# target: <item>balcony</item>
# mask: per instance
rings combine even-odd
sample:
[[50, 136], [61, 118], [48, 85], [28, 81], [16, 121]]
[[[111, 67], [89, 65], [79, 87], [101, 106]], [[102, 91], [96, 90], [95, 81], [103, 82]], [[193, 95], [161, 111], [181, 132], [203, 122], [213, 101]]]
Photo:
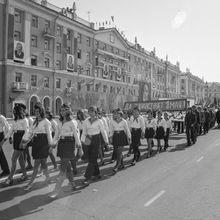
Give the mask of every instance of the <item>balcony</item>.
[[130, 60], [126, 58], [118, 55], [111, 52], [105, 51], [106, 50], [97, 49], [96, 53], [97, 52], [99, 54], [103, 55], [107, 55], [115, 59], [119, 59], [123, 61], [128, 63], [129, 61]]
[[54, 33], [51, 28], [45, 28], [44, 32], [43, 33], [43, 37], [49, 39], [55, 39], [56, 37]]
[[24, 92], [28, 90], [28, 83], [24, 82], [13, 82], [12, 87], [13, 92]]

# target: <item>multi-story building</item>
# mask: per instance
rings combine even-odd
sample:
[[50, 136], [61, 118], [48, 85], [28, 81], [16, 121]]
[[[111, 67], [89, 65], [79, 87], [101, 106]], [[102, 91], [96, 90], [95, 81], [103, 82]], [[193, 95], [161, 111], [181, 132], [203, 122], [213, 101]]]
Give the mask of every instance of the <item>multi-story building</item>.
[[216, 104], [220, 103], [220, 83], [218, 82], [212, 82], [210, 83], [206, 82], [205, 85], [205, 96], [204, 94], [205, 101], [207, 104], [211, 104], [212, 103]]
[[181, 73], [180, 80], [180, 87], [181, 97], [184, 98], [188, 98], [193, 99], [195, 100], [195, 104], [202, 104], [204, 101], [204, 97], [205, 85], [204, 80], [192, 74], [188, 68], [185, 73]]

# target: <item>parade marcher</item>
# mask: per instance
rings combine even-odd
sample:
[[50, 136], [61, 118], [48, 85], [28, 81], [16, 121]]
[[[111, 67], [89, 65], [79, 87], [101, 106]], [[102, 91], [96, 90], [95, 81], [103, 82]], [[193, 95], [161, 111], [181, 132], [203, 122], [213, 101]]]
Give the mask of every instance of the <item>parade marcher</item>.
[[204, 108], [205, 119], [204, 126], [204, 134], [208, 133], [209, 129], [209, 126], [211, 118], [210, 114], [207, 108]]
[[[31, 157], [29, 149], [31, 148], [31, 141], [27, 146], [24, 151], [24, 159], [26, 163], [27, 161], [27, 165], [26, 170], [30, 170], [34, 168], [33, 167], [31, 163]], [[25, 115], [28, 120], [29, 127], [30, 129], [33, 125], [34, 120], [32, 119], [34, 118], [30, 117], [29, 113], [28, 113], [26, 109], [26, 113]]]
[[28, 142], [32, 139], [32, 156], [34, 160], [34, 167], [32, 175], [30, 180], [28, 184], [26, 185], [25, 190], [29, 190], [33, 187], [33, 183], [37, 175], [40, 165], [46, 178], [44, 183], [48, 184], [50, 181], [50, 179], [47, 164], [47, 158], [49, 154], [49, 146], [51, 145], [52, 141], [52, 130], [50, 121], [45, 117], [45, 110], [41, 103], [36, 103], [34, 106], [34, 110], [36, 118], [31, 129], [30, 130], [29, 134], [25, 137], [26, 142]]
[[110, 143], [112, 143], [113, 147], [114, 147], [116, 156], [116, 165], [113, 169], [113, 170], [115, 173], [117, 172], [119, 168], [124, 168], [123, 160], [123, 156], [122, 154], [124, 146], [125, 146], [129, 145], [131, 138], [131, 134], [129, 129], [128, 124], [126, 120], [122, 118], [123, 112], [118, 108], [112, 113], [115, 115], [113, 120], [110, 121], [109, 130], [110, 128]]
[[140, 159], [140, 154], [139, 147], [141, 144], [141, 140], [139, 139], [144, 138], [145, 129], [144, 120], [144, 119], [140, 114], [139, 108], [138, 107], [134, 107], [133, 112], [133, 117], [132, 115], [129, 121], [129, 125], [131, 132], [131, 145], [133, 149], [134, 156], [132, 161], [132, 165], [135, 165], [138, 160]]
[[145, 120], [145, 137], [147, 141], [148, 146], [148, 150], [147, 157], [148, 158], [152, 156], [152, 141], [155, 135], [156, 127], [156, 121], [153, 117], [152, 111], [150, 109], [147, 113], [147, 117], [148, 116]]
[[196, 115], [195, 130], [195, 141], [197, 141], [197, 138], [199, 134], [198, 133], [199, 128], [201, 123], [201, 116], [199, 112], [198, 112], [196, 107], [194, 104], [192, 107], [192, 112]]
[[165, 126], [165, 121], [162, 117], [162, 112], [160, 111], [159, 110], [157, 114], [156, 125], [156, 133], [155, 137], [157, 140], [157, 153], [160, 153], [162, 150], [161, 140], [164, 139], [166, 124]]
[[[123, 110], [123, 117], [128, 123], [129, 126], [129, 121], [132, 114], [131, 110]], [[129, 145], [129, 151], [128, 149], [127, 157], [128, 157], [132, 154], [133, 150], [131, 145]]]
[[54, 144], [58, 142], [57, 151], [57, 156], [61, 158], [60, 165], [60, 170], [59, 177], [57, 181], [54, 189], [51, 195], [49, 196], [52, 198], [56, 198], [59, 194], [62, 185], [65, 179], [65, 175], [67, 177], [71, 185], [73, 191], [76, 187], [76, 185], [73, 178], [73, 174], [71, 168], [71, 160], [74, 159], [75, 155], [75, 145], [77, 149], [79, 154], [82, 155], [82, 148], [80, 140], [76, 121], [71, 119], [71, 110], [69, 106], [70, 105], [64, 104], [61, 106], [60, 113], [60, 119], [58, 123], [58, 128], [56, 133], [55, 134], [53, 141]]
[[[0, 173], [0, 177], [3, 177], [9, 175], [10, 171], [9, 168], [8, 163], [3, 150], [1, 144], [0, 146], [0, 164], [2, 172]], [[9, 132], [10, 127], [8, 123], [6, 118], [2, 115], [0, 113], [0, 144], [4, 139], [5, 135]]]
[[[45, 115], [48, 120], [49, 120], [51, 124], [52, 134], [52, 138], [54, 137], [55, 133], [56, 133], [58, 128], [56, 127], [58, 126], [56, 121], [54, 119], [52, 114], [48, 109], [46, 112], [46, 115]], [[53, 151], [52, 149], [49, 153], [49, 156], [51, 160], [54, 167], [54, 170], [57, 170], [58, 169], [57, 164], [55, 157], [53, 153]]]
[[172, 123], [169, 119], [168, 117], [168, 113], [166, 111], [164, 114], [165, 125], [165, 129], [164, 142], [164, 148], [165, 152], [166, 150], [169, 146], [169, 136], [172, 130]]
[[216, 116], [217, 128], [220, 128], [220, 107], [218, 107], [218, 109], [216, 113]]
[[[12, 161], [12, 163], [10, 173], [8, 177], [4, 183], [5, 187], [13, 184], [13, 175], [15, 174], [17, 162], [18, 160], [23, 174], [23, 175], [19, 180], [19, 181], [23, 181], [27, 180], [27, 175], [25, 167], [24, 153], [24, 149], [21, 146], [22, 139], [24, 135], [27, 135], [29, 128], [28, 120], [25, 116], [25, 114], [26, 106], [22, 104], [16, 104], [13, 110], [14, 118], [14, 122], [11, 127], [10, 130], [1, 143], [3, 144], [8, 138], [9, 138], [11, 143], [12, 141], [11, 140], [13, 140], [13, 147], [14, 149], [11, 161]], [[12, 138], [13, 135], [13, 139]]]
[[187, 145], [190, 146], [196, 142], [195, 135], [195, 131], [196, 117], [195, 113], [192, 112], [192, 108], [190, 106], [187, 110], [187, 112], [185, 118], [186, 133], [187, 139]]
[[204, 132], [204, 128], [205, 118], [205, 114], [204, 110], [200, 107], [197, 109], [200, 111], [201, 115], [201, 121], [200, 132], [199, 132], [201, 136]]
[[108, 145], [108, 137], [102, 121], [98, 118], [97, 113], [97, 108], [92, 106], [93, 107], [89, 107], [88, 112], [90, 116], [90, 117], [85, 120], [81, 139], [84, 144], [88, 146], [88, 165], [85, 174], [85, 179], [83, 182], [84, 185], [89, 185], [91, 180], [92, 175], [96, 178], [101, 178], [99, 167], [97, 162], [100, 144], [101, 144], [100, 135], [101, 134], [106, 145], [107, 143]]

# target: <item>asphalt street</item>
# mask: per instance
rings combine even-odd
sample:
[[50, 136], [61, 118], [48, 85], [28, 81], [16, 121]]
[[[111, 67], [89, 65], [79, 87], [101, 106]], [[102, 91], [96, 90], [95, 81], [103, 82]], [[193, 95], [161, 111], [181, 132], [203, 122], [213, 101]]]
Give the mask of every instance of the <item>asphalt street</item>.
[[71, 192], [67, 180], [63, 184], [62, 192], [58, 199], [52, 200], [49, 196], [55, 184], [55, 180], [58, 173], [51, 170], [51, 175], [53, 182], [48, 186], [44, 185], [44, 177], [37, 178], [32, 191], [28, 192], [24, 191], [25, 183], [15, 185], [5, 188], [0, 188], [0, 219], [19, 219], [24, 220], [28, 219], [40, 220], [45, 219], [62, 220], [66, 219], [83, 220], [131, 220], [135, 219], [152, 220], [220, 220], [220, 211], [219, 207], [220, 199], [220, 177], [219, 173], [220, 161], [220, 130], [212, 130], [207, 135], [199, 137], [197, 143], [190, 147], [186, 147], [186, 141], [185, 134], [171, 136], [170, 147], [167, 151], [146, 159], [146, 147], [144, 142], [141, 148], [142, 152], [142, 159], [134, 166], [130, 166], [132, 156], [126, 159], [125, 168], [114, 175], [112, 171], [113, 164], [109, 164], [111, 152], [106, 152], [106, 165], [101, 167], [102, 179], [95, 181], [87, 187], [82, 187], [83, 174], [86, 168], [86, 164], [79, 162], [79, 173], [76, 177], [77, 189]]

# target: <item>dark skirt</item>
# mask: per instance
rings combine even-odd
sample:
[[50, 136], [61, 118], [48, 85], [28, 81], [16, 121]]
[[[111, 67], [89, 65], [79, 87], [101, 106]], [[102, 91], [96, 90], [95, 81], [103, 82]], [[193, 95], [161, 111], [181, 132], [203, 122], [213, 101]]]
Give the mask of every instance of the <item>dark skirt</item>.
[[149, 139], [147, 138], [153, 138], [155, 135], [155, 130], [152, 128], [146, 128], [145, 133], [145, 138]]
[[25, 149], [21, 149], [20, 146], [21, 141], [23, 136], [25, 132], [24, 130], [18, 130], [20, 131], [16, 131], [13, 135], [13, 146], [14, 150], [22, 151]]
[[117, 131], [115, 131], [113, 135], [112, 141], [112, 145], [115, 147], [123, 146], [127, 146], [128, 144], [127, 136], [126, 135], [124, 131], [115, 132]]
[[156, 131], [156, 135], [155, 138], [158, 139], [163, 139], [165, 134], [164, 127], [160, 126], [161, 127], [157, 127]]
[[48, 143], [47, 134], [38, 134], [33, 137], [32, 148], [32, 155], [33, 159], [46, 159], [48, 157], [49, 153], [49, 148]]
[[131, 133], [131, 146], [140, 146], [141, 144], [140, 140], [141, 136], [141, 127], [140, 129], [136, 129], [132, 128]]
[[75, 155], [75, 141], [74, 137], [65, 137], [65, 139], [60, 139], [58, 143], [57, 154], [58, 157], [63, 158], [67, 158], [74, 159]]

